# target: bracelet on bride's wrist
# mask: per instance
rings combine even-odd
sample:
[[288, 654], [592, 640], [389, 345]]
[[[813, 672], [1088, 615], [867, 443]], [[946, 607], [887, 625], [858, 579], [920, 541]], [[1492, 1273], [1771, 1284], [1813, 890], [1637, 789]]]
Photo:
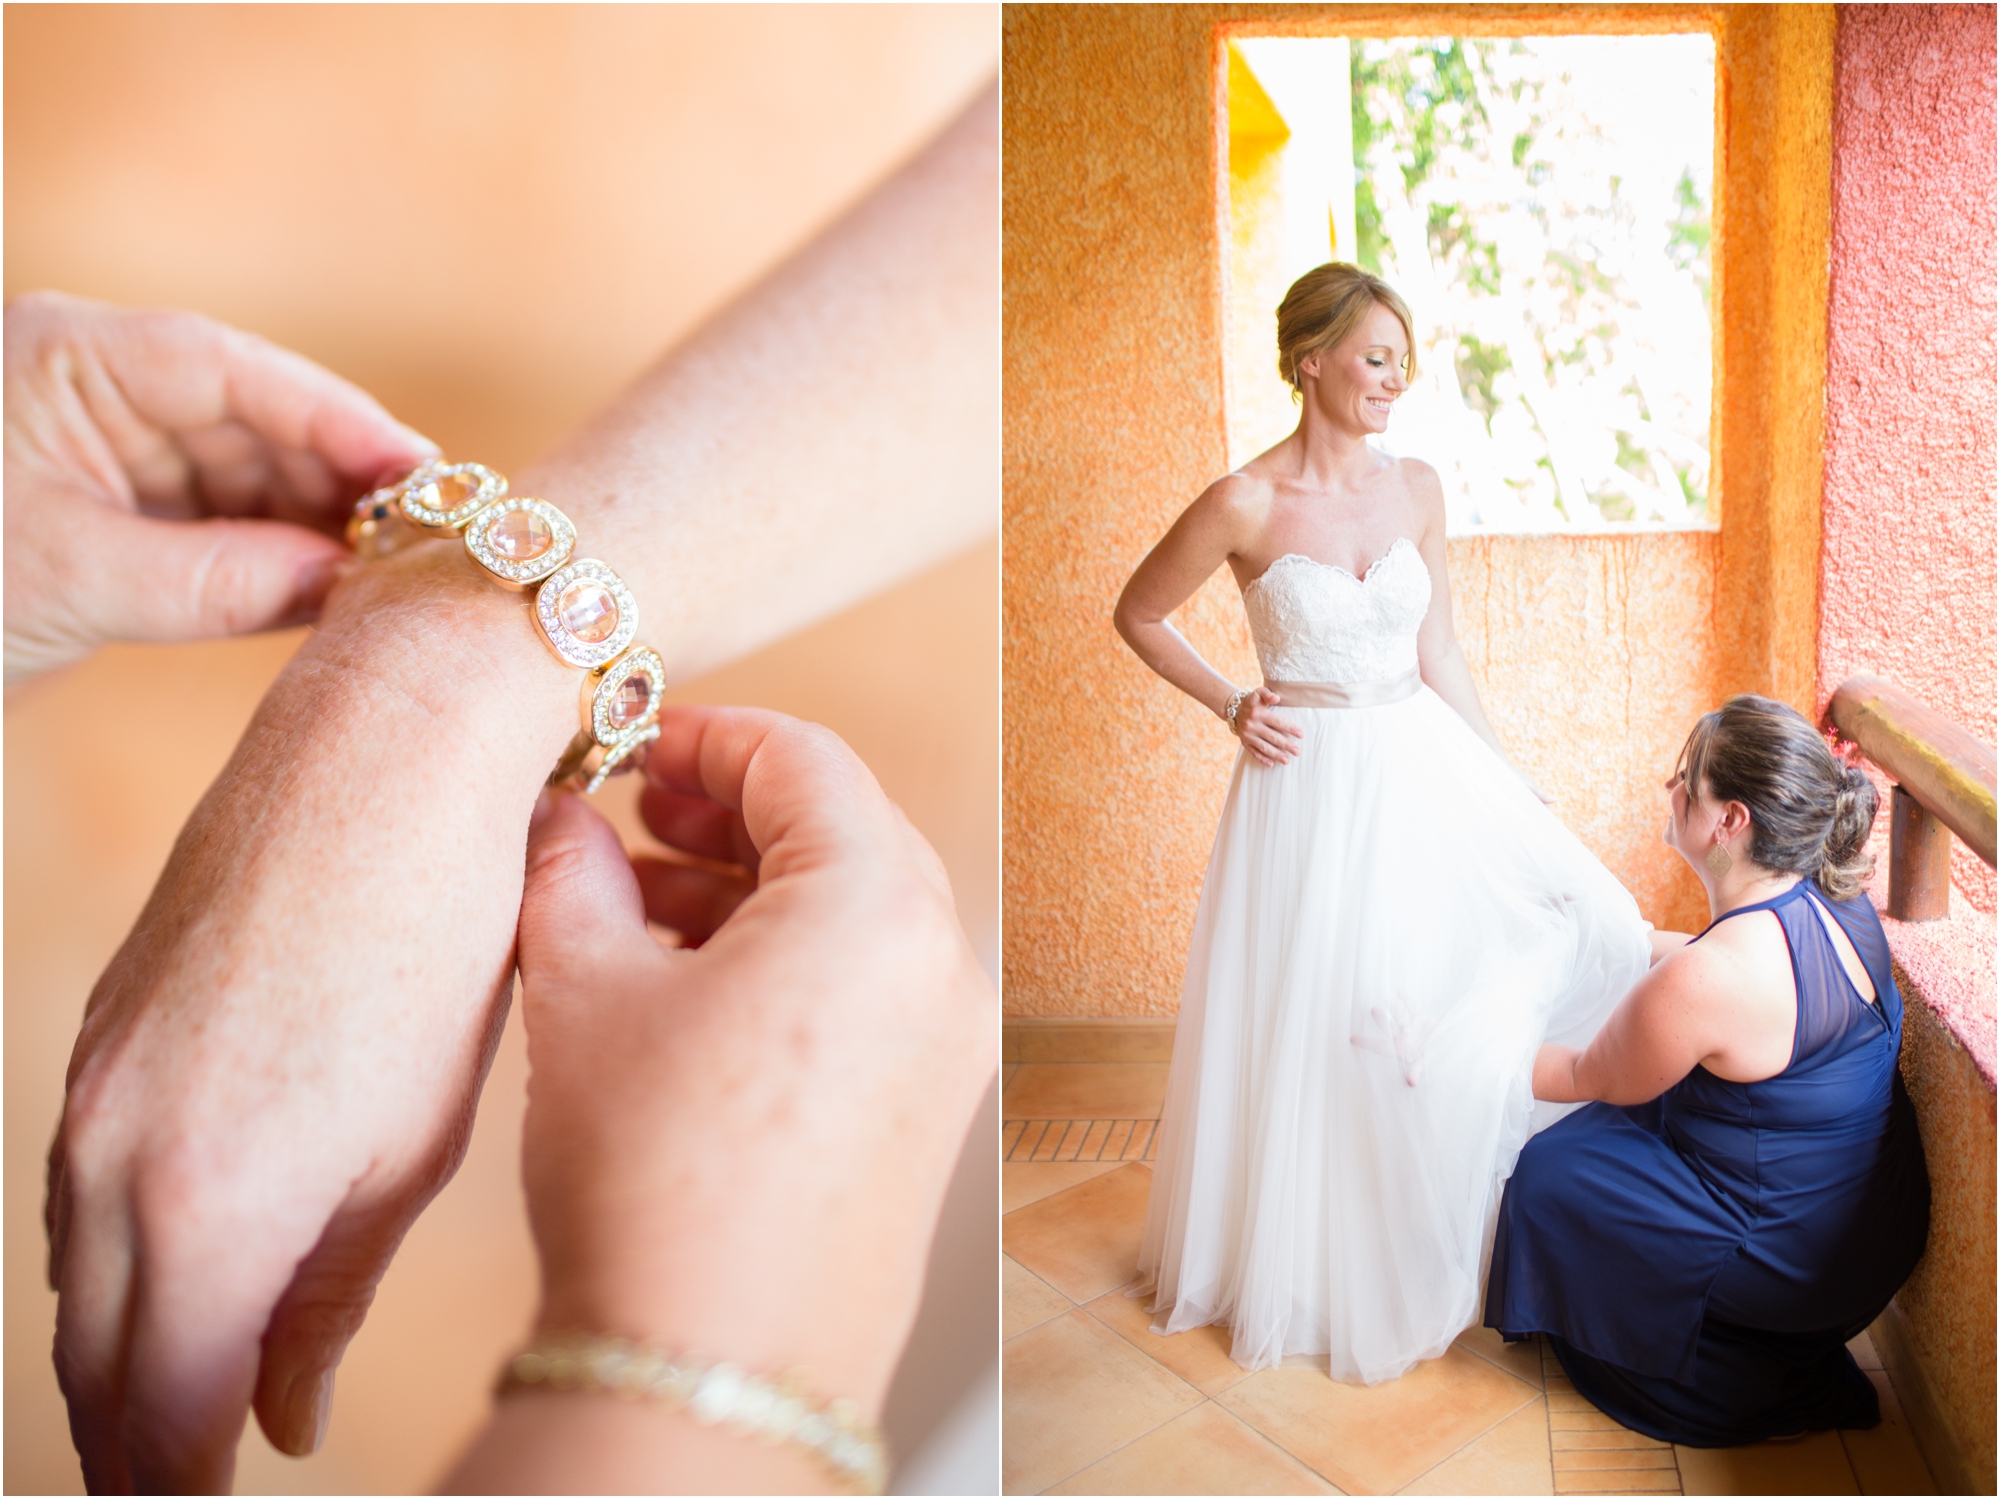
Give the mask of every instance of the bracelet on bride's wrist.
[[1254, 694], [1255, 687], [1235, 690], [1230, 697], [1221, 715], [1231, 733], [1240, 737], [1241, 733], [1241, 726], [1238, 721], [1238, 712], [1243, 701]]
[[359, 501], [347, 528], [348, 543], [364, 558], [386, 556], [424, 538], [459, 539], [483, 576], [509, 590], [532, 595], [537, 634], [558, 659], [586, 673], [581, 696], [582, 725], [548, 779], [551, 786], [573, 780], [594, 792], [608, 776], [637, 768], [643, 747], [659, 736], [658, 715], [665, 683], [665, 664], [651, 648], [636, 644], [637, 605], [625, 583], [603, 561], [576, 557], [577, 532], [567, 515], [543, 500], [509, 494], [505, 477], [481, 464], [431, 461]]

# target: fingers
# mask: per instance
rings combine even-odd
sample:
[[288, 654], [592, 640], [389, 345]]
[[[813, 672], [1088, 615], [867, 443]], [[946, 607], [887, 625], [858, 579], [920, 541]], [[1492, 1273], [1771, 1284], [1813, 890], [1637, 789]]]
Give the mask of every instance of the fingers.
[[123, 312], [97, 325], [95, 345], [105, 368], [141, 419], [167, 431], [188, 431], [234, 421], [277, 448], [319, 454], [334, 471], [357, 481], [370, 481], [386, 468], [406, 467], [437, 452], [434, 443], [396, 421], [368, 394], [308, 359], [250, 334], [187, 312]]
[[1259, 711], [1271, 707], [1281, 706], [1283, 701], [1279, 694], [1267, 688], [1258, 688], [1256, 694], [1256, 703], [1252, 710], [1255, 722], [1266, 729], [1295, 739], [1304, 736], [1302, 727], [1288, 719], [1267, 714]]
[[50, 1217], [66, 1226], [61, 1250], [51, 1249], [50, 1281], [59, 1294], [53, 1355], [57, 1380], [67, 1403], [72, 1436], [90, 1492], [130, 1492], [131, 1486], [121, 1438], [123, 1371], [126, 1349], [126, 1313], [132, 1276], [132, 1261], [126, 1217], [103, 1198], [79, 1198], [73, 1190], [58, 1187], [58, 1199]]
[[631, 861], [640, 887], [647, 919], [680, 933], [688, 947], [705, 942], [756, 888], [754, 878], [644, 858]]
[[317, 1450], [324, 1438], [331, 1408], [335, 1369], [369, 1309], [376, 1289], [425, 1194], [383, 1196], [370, 1203], [351, 1203], [336, 1214], [280, 1299], [263, 1337], [253, 1405], [261, 1427], [275, 1448], [301, 1458]]
[[107, 446], [140, 503], [170, 513], [186, 513], [191, 504], [213, 502], [226, 513], [247, 513], [245, 495], [258, 495], [257, 513], [283, 517], [307, 514], [330, 521], [344, 502], [388, 472], [405, 470], [438, 451], [430, 441], [395, 420], [367, 393], [298, 354], [191, 312], [131, 310], [58, 294], [35, 293], [9, 304], [10, 362], [30, 371], [23, 388], [54, 408], [76, 400], [80, 417]]
[[738, 810], [709, 799], [706, 795], [682, 792], [666, 786], [649, 784], [640, 797], [639, 808], [646, 826], [663, 844], [701, 858], [739, 865], [754, 873], [759, 855]]
[[302, 623], [316, 617], [328, 591], [355, 562], [350, 552], [327, 536], [279, 521], [226, 519], [171, 521], [116, 511], [100, 513], [91, 544], [78, 555], [74, 597], [92, 616], [99, 638], [158, 641], [184, 641], [234, 635]]
[[227, 1493], [236, 1450], [255, 1385], [260, 1340], [287, 1273], [302, 1252], [274, 1247], [259, 1204], [240, 1204], [219, 1214], [195, 1212], [178, 1221], [156, 1213], [146, 1214], [152, 1229], [140, 1251], [146, 1274], [135, 1281], [130, 1314], [132, 1327], [118, 1433], [134, 1490], [140, 1492]]
[[1274, 767], [1288, 763], [1296, 756], [1303, 733], [1302, 726], [1269, 710], [1282, 702], [1276, 693], [1259, 688], [1254, 703], [1246, 702], [1247, 714], [1239, 714], [1242, 721], [1241, 737], [1246, 747], [1262, 765]]
[[70, 1227], [59, 1272], [55, 1365], [87, 1483], [93, 1492], [227, 1492], [268, 1314], [300, 1252], [279, 1242], [286, 1229], [270, 1216], [268, 1201], [220, 1201], [177, 1173], [156, 1173], [144, 1191], [75, 1188], [71, 1169]]
[[739, 811], [765, 877], [793, 869], [903, 851], [904, 841], [896, 811], [859, 758], [831, 731], [761, 709], [669, 707], [661, 715], [661, 734], [648, 755], [647, 774], [653, 785]]
[[525, 882], [519, 923], [517, 962], [525, 984], [597, 966], [620, 945], [638, 941], [654, 948], [645, 930], [646, 914], [639, 883], [614, 829], [577, 795], [546, 792], [529, 831]]

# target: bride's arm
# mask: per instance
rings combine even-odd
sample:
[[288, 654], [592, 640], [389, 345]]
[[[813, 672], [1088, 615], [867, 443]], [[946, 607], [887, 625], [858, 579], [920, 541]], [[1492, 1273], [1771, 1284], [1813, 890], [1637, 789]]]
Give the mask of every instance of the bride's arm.
[[[1210, 486], [1184, 513], [1135, 570], [1114, 610], [1113, 620], [1120, 635], [1151, 669], [1221, 718], [1238, 688], [1206, 662], [1168, 618], [1222, 566], [1254, 529], [1256, 500], [1250, 481], [1230, 475]], [[1247, 748], [1264, 764], [1282, 764], [1292, 759], [1298, 728], [1265, 712], [1279, 698], [1260, 687], [1239, 703], [1235, 724]]]
[[[1403, 472], [1425, 522], [1418, 544], [1433, 581], [1431, 604], [1418, 633], [1419, 666], [1424, 683], [1461, 716], [1474, 732], [1511, 766], [1512, 761], [1483, 711], [1472, 676], [1455, 633], [1448, 575], [1445, 508], [1441, 484], [1433, 467], [1416, 460], [1403, 460]], [[1525, 771], [1512, 767], [1545, 804], [1553, 800]]]

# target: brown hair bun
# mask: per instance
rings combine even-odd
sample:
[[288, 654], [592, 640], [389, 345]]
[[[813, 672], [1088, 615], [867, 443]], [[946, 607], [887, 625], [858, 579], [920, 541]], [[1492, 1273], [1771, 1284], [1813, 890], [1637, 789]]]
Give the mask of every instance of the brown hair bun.
[[1814, 878], [1830, 900], [1849, 900], [1861, 891], [1873, 871], [1873, 857], [1865, 850], [1879, 805], [1875, 787], [1863, 770], [1839, 761], [1819, 731], [1790, 705], [1744, 693], [1698, 720], [1681, 751], [1679, 767], [1690, 790], [1701, 788], [1717, 801], [1742, 801], [1751, 816], [1750, 860], [1766, 870], [1794, 872]]

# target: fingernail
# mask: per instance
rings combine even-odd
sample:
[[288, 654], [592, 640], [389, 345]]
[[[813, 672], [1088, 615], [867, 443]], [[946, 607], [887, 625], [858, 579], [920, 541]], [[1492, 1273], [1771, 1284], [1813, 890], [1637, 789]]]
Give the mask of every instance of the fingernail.
[[322, 1445], [330, 1423], [330, 1411], [334, 1385], [333, 1370], [328, 1370], [319, 1377], [314, 1394], [309, 1452], [316, 1452]]
[[399, 423], [400, 428], [414, 448], [433, 457], [440, 455], [442, 451], [437, 444], [427, 437], [414, 429]]
[[302, 1374], [294, 1378], [287, 1404], [288, 1428], [280, 1446], [289, 1456], [304, 1457], [315, 1453], [322, 1444], [329, 1424], [335, 1372], [329, 1368], [314, 1374]]

